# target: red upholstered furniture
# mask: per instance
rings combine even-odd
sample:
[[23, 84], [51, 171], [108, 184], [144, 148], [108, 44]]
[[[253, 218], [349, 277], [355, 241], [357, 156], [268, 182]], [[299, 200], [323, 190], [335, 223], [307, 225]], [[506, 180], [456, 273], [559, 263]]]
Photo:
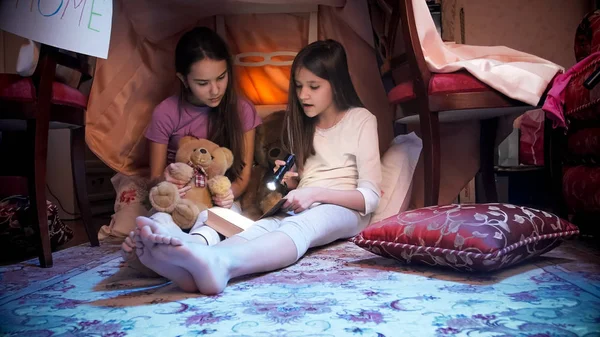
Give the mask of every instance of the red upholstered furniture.
[[27, 144], [19, 144], [18, 152], [27, 152], [25, 171], [16, 173], [27, 177], [28, 187], [32, 210], [37, 213], [31, 218], [38, 219], [39, 224], [40, 246], [39, 260], [42, 267], [52, 267], [52, 257], [48, 229], [46, 201], [46, 166], [49, 128], [71, 128], [71, 157], [74, 182], [77, 200], [83, 221], [90, 241], [93, 246], [98, 246], [97, 234], [92, 225], [92, 217], [86, 188], [84, 155], [85, 151], [85, 110], [87, 106], [87, 97], [77, 89], [58, 82], [55, 77], [56, 65], [59, 64], [78, 71], [82, 74], [80, 83], [91, 78], [87, 63], [80, 57], [76, 57], [49, 46], [43, 45], [40, 51], [40, 58], [34, 75], [30, 77], [23, 77], [13, 74], [0, 74], [0, 132], [26, 132]]
[[[447, 73], [432, 73], [430, 80], [428, 92], [429, 95], [437, 95], [450, 94], [462, 92], [472, 93], [489, 91], [494, 90], [465, 71], [460, 71], [460, 72], [445, 74]], [[410, 101], [417, 98], [415, 92], [413, 83], [409, 81], [401, 83], [392, 89], [388, 94], [388, 100], [393, 104], [399, 104]]]
[[573, 223], [577, 224], [584, 233], [600, 233], [600, 85], [596, 85], [591, 90], [584, 87], [584, 83], [596, 70], [600, 69], [600, 13], [600, 9], [590, 13], [583, 19], [578, 28], [575, 39], [575, 55], [578, 62], [577, 67], [583, 69], [574, 73], [571, 77], [564, 92], [564, 116], [568, 129], [551, 129], [551, 122], [547, 119], [545, 131], [552, 136], [546, 138], [546, 160], [550, 160], [551, 169], [551, 182], [553, 186], [553, 194], [556, 198], [555, 212], [564, 217], [571, 214]]
[[[423, 143], [424, 167], [425, 205], [437, 205], [440, 186], [440, 144], [439, 117], [443, 115], [455, 120], [481, 120], [481, 133], [480, 170], [485, 193], [481, 201], [493, 202], [497, 200], [494, 173], [494, 154], [497, 123], [497, 119], [483, 116], [498, 116], [515, 112], [515, 108], [522, 107], [522, 111], [527, 110], [527, 104], [513, 100], [496, 91], [464, 71], [446, 74], [436, 74], [429, 72], [417, 33], [413, 11], [412, 0], [370, 0], [372, 15], [384, 19], [383, 27], [374, 27], [379, 43], [378, 48], [384, 61], [380, 71], [385, 74], [391, 72], [396, 86], [388, 92], [388, 99], [391, 104], [401, 107], [402, 114], [395, 117], [399, 118], [414, 115], [418, 115]], [[407, 65], [404, 77], [393, 71]], [[402, 36], [396, 36], [399, 30]], [[404, 41], [403, 45], [395, 42]], [[481, 114], [483, 108], [487, 113]]]

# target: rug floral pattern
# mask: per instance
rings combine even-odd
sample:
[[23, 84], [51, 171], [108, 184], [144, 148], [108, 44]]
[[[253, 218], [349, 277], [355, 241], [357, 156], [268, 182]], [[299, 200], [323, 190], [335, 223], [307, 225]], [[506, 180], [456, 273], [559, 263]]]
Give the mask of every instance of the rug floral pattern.
[[[598, 251], [569, 242], [542, 257], [500, 272], [481, 274], [470, 274], [423, 266], [406, 266], [396, 261], [376, 256], [348, 242], [340, 242], [318, 250], [314, 250], [293, 266], [283, 270], [234, 280], [222, 295], [211, 297], [184, 293], [163, 279], [142, 277], [123, 263], [115, 251], [88, 256], [91, 260], [53, 276], [47, 274], [44, 281], [29, 283], [26, 287], [9, 289], [3, 288], [8, 270], [2, 269], [3, 296], [0, 300], [0, 336], [260, 336], [264, 337], [367, 336], [381, 337], [402, 336], [600, 336], [600, 265]], [[81, 255], [99, 248], [80, 246], [72, 250], [72, 255]]]

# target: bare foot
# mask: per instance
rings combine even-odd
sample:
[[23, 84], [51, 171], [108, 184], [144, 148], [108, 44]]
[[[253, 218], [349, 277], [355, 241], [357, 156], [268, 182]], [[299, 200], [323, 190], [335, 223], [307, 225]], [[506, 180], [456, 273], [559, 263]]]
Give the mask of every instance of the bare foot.
[[180, 288], [187, 292], [198, 292], [198, 289], [192, 276], [188, 271], [181, 267], [158, 260], [153, 257], [151, 249], [145, 246], [143, 241], [139, 235], [139, 229], [136, 229], [135, 233], [131, 232], [129, 237], [135, 244], [135, 248], [136, 254], [142, 264], [158, 274], [170, 280]]
[[130, 235], [126, 237], [121, 246], [121, 257], [122, 257], [124, 261], [128, 261], [134, 257], [135, 257], [135, 243], [133, 239], [133, 233], [135, 232], [130, 232]]
[[174, 224], [167, 224], [159, 223], [149, 218], [141, 216], [136, 218], [136, 225], [138, 230], [140, 230], [140, 236], [147, 245], [154, 244], [179, 245], [183, 242], [204, 243], [205, 241], [202, 237], [186, 234], [179, 227]]
[[186, 269], [192, 276], [199, 291], [203, 294], [208, 295], [212, 295], [220, 293], [224, 290], [231, 276], [229, 270], [229, 264], [227, 259], [218, 250], [213, 247], [185, 242], [181, 242], [179, 246], [171, 245], [154, 245], [150, 250], [154, 258], [163, 262], [170, 261], [174, 264]]

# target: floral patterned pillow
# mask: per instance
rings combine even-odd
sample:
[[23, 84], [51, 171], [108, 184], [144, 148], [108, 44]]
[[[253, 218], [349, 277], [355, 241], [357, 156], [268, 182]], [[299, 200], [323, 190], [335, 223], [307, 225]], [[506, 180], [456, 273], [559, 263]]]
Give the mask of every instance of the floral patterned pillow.
[[488, 271], [503, 268], [549, 251], [556, 247], [566, 238], [579, 234], [579, 229], [574, 225], [550, 213], [530, 208], [506, 204], [474, 204], [435, 206], [402, 212], [372, 225], [352, 239], [355, 244], [373, 253], [386, 257], [391, 257], [406, 263], [415, 262], [452, 268], [456, 270], [473, 271]]

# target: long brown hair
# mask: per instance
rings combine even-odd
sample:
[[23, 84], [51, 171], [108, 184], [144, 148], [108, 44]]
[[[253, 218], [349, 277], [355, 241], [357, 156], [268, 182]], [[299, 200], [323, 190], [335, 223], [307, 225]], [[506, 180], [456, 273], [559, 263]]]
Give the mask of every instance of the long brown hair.
[[[244, 160], [244, 140], [240, 112], [242, 108], [238, 99], [231, 55], [226, 44], [220, 36], [212, 30], [206, 27], [197, 27], [183, 34], [176, 47], [175, 54], [175, 63], [176, 71], [187, 77], [193, 64], [204, 59], [219, 61], [226, 60], [228, 79], [227, 88], [219, 105], [215, 108], [210, 109], [208, 121], [208, 139], [221, 146], [229, 148], [232, 152], [234, 159], [232, 167], [228, 171], [228, 176], [232, 181], [239, 177], [245, 165]], [[180, 102], [184, 100], [185, 88], [181, 87]]]
[[295, 77], [300, 68], [305, 68], [317, 76], [328, 81], [331, 85], [333, 96], [333, 102], [338, 110], [344, 111], [354, 107], [364, 107], [352, 83], [348, 68], [346, 53], [342, 45], [337, 41], [329, 39], [324, 41], [316, 41], [303, 48], [294, 59], [292, 66], [289, 86], [288, 103], [282, 134], [282, 140], [287, 151], [295, 154], [297, 166], [301, 170], [308, 157], [315, 154], [313, 143], [316, 119], [306, 116], [297, 94]]

